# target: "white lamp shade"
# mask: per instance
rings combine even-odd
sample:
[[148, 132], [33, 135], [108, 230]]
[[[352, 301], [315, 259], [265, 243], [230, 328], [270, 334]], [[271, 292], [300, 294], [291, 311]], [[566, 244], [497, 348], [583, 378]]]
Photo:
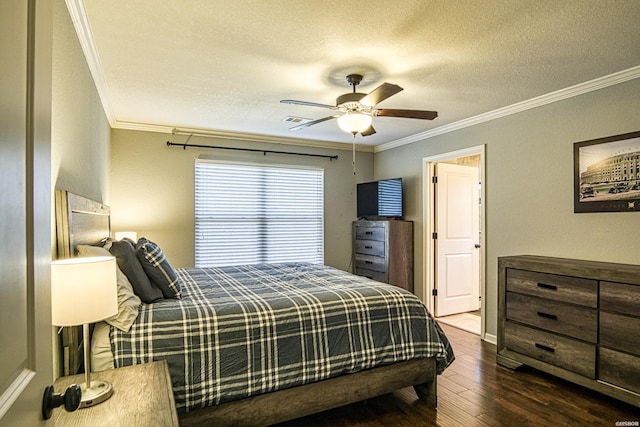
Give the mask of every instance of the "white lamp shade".
[[356, 112], [348, 112], [337, 118], [339, 127], [344, 131], [348, 133], [360, 133], [366, 130], [371, 125], [372, 119], [371, 115], [364, 114]]
[[133, 231], [121, 231], [115, 233], [115, 239], [118, 240], [122, 240], [123, 238], [127, 238], [135, 242], [137, 242], [137, 232]]
[[58, 326], [71, 326], [92, 323], [105, 319], [118, 313], [116, 269], [116, 259], [112, 257], [81, 257], [52, 261], [51, 270], [52, 324]]

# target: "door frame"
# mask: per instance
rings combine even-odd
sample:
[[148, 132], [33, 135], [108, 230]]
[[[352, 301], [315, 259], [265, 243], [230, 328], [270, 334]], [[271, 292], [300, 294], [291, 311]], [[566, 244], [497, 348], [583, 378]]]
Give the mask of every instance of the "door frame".
[[422, 158], [423, 204], [423, 215], [424, 233], [422, 237], [423, 243], [423, 293], [426, 304], [430, 312], [434, 313], [434, 298], [432, 294], [435, 284], [434, 272], [436, 267], [436, 257], [435, 242], [431, 237], [435, 229], [435, 212], [433, 208], [433, 203], [435, 195], [435, 188], [431, 181], [436, 163], [452, 159], [474, 155], [480, 155], [479, 173], [481, 185], [481, 204], [479, 208], [480, 218], [480, 281], [481, 305], [481, 331], [480, 338], [485, 340], [486, 274], [486, 251], [485, 247], [486, 235], [485, 229], [486, 197], [485, 162], [485, 144]]

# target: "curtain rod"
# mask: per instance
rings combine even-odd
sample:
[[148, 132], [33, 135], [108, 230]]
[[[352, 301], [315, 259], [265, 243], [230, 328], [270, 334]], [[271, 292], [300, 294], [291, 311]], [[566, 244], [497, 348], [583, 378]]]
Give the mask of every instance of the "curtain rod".
[[235, 147], [214, 146], [194, 144], [182, 143], [174, 143], [170, 141], [167, 141], [167, 146], [181, 146], [184, 151], [187, 147], [198, 148], [205, 148], [214, 149], [231, 150], [242, 151], [255, 152], [259, 152], [266, 156], [266, 154], [281, 154], [303, 156], [313, 157], [328, 158], [330, 161], [338, 159], [338, 155], [328, 155], [305, 153], [292, 152], [271, 150], [255, 149]]

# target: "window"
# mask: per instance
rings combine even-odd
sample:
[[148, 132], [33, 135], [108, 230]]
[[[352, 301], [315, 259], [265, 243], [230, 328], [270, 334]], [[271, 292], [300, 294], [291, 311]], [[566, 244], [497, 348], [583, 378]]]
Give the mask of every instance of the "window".
[[222, 163], [200, 160], [195, 161], [195, 267], [265, 263], [289, 262], [293, 261], [319, 263], [324, 263], [324, 194], [324, 171], [317, 169]]

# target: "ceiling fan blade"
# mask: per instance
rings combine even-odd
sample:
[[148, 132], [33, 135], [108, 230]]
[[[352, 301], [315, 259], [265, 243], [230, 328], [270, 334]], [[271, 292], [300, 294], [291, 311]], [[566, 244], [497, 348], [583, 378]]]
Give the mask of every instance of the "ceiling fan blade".
[[362, 136], [369, 136], [375, 134], [376, 132], [372, 125], [370, 125], [367, 129], [362, 132], [361, 133]]
[[360, 100], [360, 103], [364, 104], [368, 106], [374, 106], [380, 102], [399, 92], [403, 90], [403, 88], [397, 85], [388, 83], [383, 83], [368, 94]]
[[303, 101], [293, 100], [281, 100], [280, 103], [293, 104], [302, 105], [316, 107], [326, 108], [335, 110], [337, 107], [332, 105], [316, 103]]
[[289, 128], [289, 130], [294, 131], [298, 130], [326, 121], [340, 117], [340, 115], [331, 115], [333, 116], [329, 116], [319, 119], [308, 122]]
[[432, 120], [439, 116], [436, 111], [415, 110], [397, 109], [378, 109], [374, 111], [374, 116], [389, 117], [410, 118], [415, 119]]

